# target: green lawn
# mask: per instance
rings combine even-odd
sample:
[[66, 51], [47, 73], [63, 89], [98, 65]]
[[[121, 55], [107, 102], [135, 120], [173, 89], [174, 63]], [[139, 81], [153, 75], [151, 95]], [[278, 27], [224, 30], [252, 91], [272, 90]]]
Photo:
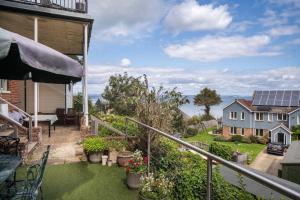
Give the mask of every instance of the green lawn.
[[[259, 144], [252, 144], [240, 143], [236, 144], [232, 142], [222, 142], [220, 143], [225, 144], [233, 147], [234, 150], [237, 150], [243, 153], [248, 153], [248, 154], [250, 157], [250, 162], [252, 162], [256, 157], [265, 147], [265, 145]], [[186, 138], [183, 140], [190, 141], [198, 141], [208, 144], [212, 143], [214, 138], [215, 137], [217, 136], [209, 134], [206, 132], [202, 132], [190, 138]]]
[[[47, 165], [43, 182], [44, 200], [94, 200], [98, 199], [105, 200], [132, 200], [137, 199], [137, 192], [129, 190], [126, 186], [125, 181], [125, 171], [123, 168], [102, 166], [99, 164], [88, 164], [86, 161], [81, 163], [58, 165]], [[17, 173], [20, 174], [24, 174], [25, 166]]]

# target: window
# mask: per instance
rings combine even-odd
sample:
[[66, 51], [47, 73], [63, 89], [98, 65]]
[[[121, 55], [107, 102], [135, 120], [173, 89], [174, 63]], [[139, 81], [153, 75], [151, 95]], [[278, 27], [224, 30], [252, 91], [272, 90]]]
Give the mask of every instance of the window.
[[259, 137], [263, 136], [263, 129], [256, 129], [256, 136], [260, 136]]
[[297, 117], [297, 125], [300, 125], [300, 115], [298, 116]]
[[245, 113], [243, 112], [241, 112], [241, 120], [245, 120]]
[[231, 127], [231, 134], [235, 134], [233, 135], [237, 134], [237, 128], [235, 127]]
[[277, 120], [280, 121], [287, 121], [287, 115], [285, 114], [278, 114], [277, 116]]
[[268, 115], [268, 121], [271, 122], [273, 121], [273, 115], [274, 114], [270, 113]]
[[8, 81], [3, 79], [0, 79], [0, 91], [7, 91], [8, 89]]
[[244, 136], [244, 128], [241, 128], [241, 135]]
[[255, 120], [258, 121], [263, 121], [263, 113], [255, 113]]
[[231, 119], [235, 119], [236, 121], [237, 117], [237, 112], [230, 112], [230, 114], [229, 118]]
[[271, 131], [269, 131], [269, 138], [271, 138]]

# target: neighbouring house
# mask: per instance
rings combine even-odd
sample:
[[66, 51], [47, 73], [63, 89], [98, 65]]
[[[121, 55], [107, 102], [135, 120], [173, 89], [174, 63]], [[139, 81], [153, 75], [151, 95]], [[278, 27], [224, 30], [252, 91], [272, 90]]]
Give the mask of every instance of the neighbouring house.
[[278, 142], [287, 145], [291, 145], [291, 129], [293, 126], [300, 125], [300, 91], [291, 91], [275, 90], [273, 91], [255, 91], [251, 100], [241, 99], [237, 99], [223, 109], [223, 135], [228, 138], [234, 135], [238, 135], [247, 136], [268, 137], [271, 142]]
[[283, 161], [281, 163], [282, 167], [281, 174], [281, 178], [300, 184], [300, 158], [299, 154], [300, 150], [300, 141], [293, 141], [290, 146], [287, 152], [284, 157]]

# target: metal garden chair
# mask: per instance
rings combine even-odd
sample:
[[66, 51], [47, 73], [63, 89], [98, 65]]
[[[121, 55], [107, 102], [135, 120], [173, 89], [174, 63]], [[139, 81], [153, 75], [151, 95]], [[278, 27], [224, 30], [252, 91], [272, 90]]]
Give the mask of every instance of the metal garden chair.
[[15, 200], [15, 199], [26, 200], [34, 200], [38, 199], [38, 195], [40, 194], [41, 199], [43, 199], [42, 188], [42, 182], [46, 165], [47, 162], [50, 149], [50, 145], [48, 145], [46, 150], [43, 154], [42, 158], [40, 159], [39, 163], [32, 165], [27, 168], [27, 175], [25, 180], [16, 181], [16, 183], [14, 187], [14, 193], [10, 199]]

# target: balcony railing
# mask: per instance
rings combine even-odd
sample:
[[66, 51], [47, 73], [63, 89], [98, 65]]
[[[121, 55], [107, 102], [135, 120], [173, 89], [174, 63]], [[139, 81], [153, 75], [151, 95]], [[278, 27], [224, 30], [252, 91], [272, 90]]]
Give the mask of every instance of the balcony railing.
[[43, 7], [55, 9], [68, 11], [75, 12], [83, 13], [87, 13], [88, 5], [88, 0], [5, 0], [8, 1], [20, 3], [32, 5], [35, 5]]

